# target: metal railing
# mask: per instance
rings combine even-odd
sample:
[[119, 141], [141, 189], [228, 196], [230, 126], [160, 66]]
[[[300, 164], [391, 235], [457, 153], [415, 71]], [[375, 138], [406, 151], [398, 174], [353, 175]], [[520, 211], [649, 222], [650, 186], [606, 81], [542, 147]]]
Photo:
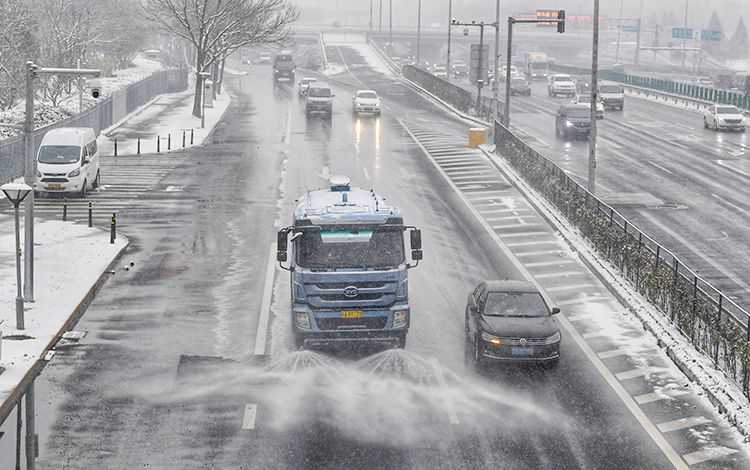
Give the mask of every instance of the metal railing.
[[[41, 143], [43, 137], [49, 130], [60, 127], [92, 127], [97, 135], [101, 130], [111, 126], [159, 94], [176, 92], [188, 89], [187, 70], [172, 69], [159, 71], [112, 94], [84, 112], [35, 130], [33, 134], [35, 152]], [[19, 136], [0, 141], [0, 182], [5, 182], [21, 176], [24, 168], [24, 151], [23, 136]]]
[[630, 284], [675, 325], [696, 348], [712, 360], [714, 365], [740, 386], [745, 396], [750, 397], [750, 313], [699, 276], [674, 254], [631, 223], [617, 211], [594, 195], [568, 175], [565, 171], [533, 148], [500, 123], [495, 122], [495, 141], [497, 152], [505, 158], [527, 183], [550, 202], [593, 246], [601, 257], [611, 263]]

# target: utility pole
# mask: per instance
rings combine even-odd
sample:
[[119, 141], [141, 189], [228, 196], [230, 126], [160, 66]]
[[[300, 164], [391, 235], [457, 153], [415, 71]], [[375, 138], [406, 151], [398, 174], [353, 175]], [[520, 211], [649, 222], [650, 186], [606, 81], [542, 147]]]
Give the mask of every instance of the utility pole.
[[[79, 114], [83, 112], [83, 80], [80, 76], [77, 81], [78, 86], [79, 90]], [[81, 61], [79, 58], [77, 61], [77, 68], [80, 69], [81, 67]]]
[[619, 15], [617, 21], [617, 27], [618, 29], [616, 47], [616, 52], [615, 63], [619, 63], [620, 49], [621, 42], [622, 26], [623, 4], [623, 0], [620, 0]]
[[599, 35], [599, 0], [594, 0], [594, 13], [592, 59], [591, 99], [590, 105], [591, 127], [589, 145], [588, 174], [588, 189], [592, 194], [596, 194], [596, 153], [597, 131], [596, 107], [598, 95], [598, 57]]
[[[682, 62], [681, 66], [684, 71], [686, 60], [686, 52], [687, 54], [686, 47], [687, 39], [683, 37], [682, 44]], [[688, 17], [689, 0], [685, 0], [684, 28], [687, 29]]]
[[505, 97], [503, 119], [503, 123], [506, 128], [510, 130], [510, 105], [511, 83], [511, 62], [512, 48], [513, 32], [514, 18], [509, 15], [508, 20], [507, 53], [506, 54], [506, 70], [505, 93]]
[[452, 79], [451, 58], [451, 45], [452, 23], [451, 25], [452, 19], [452, 0], [448, 0], [448, 38], [447, 55], [446, 66], [448, 74], [448, 80]]
[[637, 23], [637, 27], [638, 29], [636, 35], [636, 45], [634, 61], [634, 66], [637, 67], [639, 66], [640, 51], [641, 43], [641, 34], [642, 22], [641, 18], [638, 18]]
[[382, 33], [383, 12], [383, 0], [379, 0], [379, 24], [378, 29], [379, 33]]
[[492, 114], [493, 124], [492, 128], [494, 131], [494, 121], [496, 121], [498, 117], [499, 97], [499, 79], [500, 47], [500, 42], [499, 38], [500, 34], [500, 0], [496, 0], [495, 41], [495, 46], [494, 50], [495, 54], [494, 67], [493, 102], [493, 109]]
[[421, 54], [421, 29], [422, 7], [422, 0], [418, 0], [418, 14], [417, 37], [417, 64], [421, 63], [420, 62]]
[[479, 115], [481, 112], [481, 107], [482, 89], [485, 82], [480, 78], [484, 76], [484, 67], [487, 67], [483, 63], [484, 29], [484, 22], [480, 22], [480, 33], [479, 56], [478, 62], [477, 81], [478, 92], [477, 97], [476, 111]]
[[35, 428], [35, 415], [34, 380], [32, 380], [27, 387], [25, 394], [26, 429], [25, 438], [26, 470], [35, 470], [36, 452], [37, 448], [36, 443], [37, 440]]
[[[389, 0], [389, 45], [391, 49], [393, 45], [393, 0]], [[392, 51], [389, 50], [390, 55]]]
[[369, 31], [372, 32], [373, 28], [373, 0], [370, 0], [369, 11]]

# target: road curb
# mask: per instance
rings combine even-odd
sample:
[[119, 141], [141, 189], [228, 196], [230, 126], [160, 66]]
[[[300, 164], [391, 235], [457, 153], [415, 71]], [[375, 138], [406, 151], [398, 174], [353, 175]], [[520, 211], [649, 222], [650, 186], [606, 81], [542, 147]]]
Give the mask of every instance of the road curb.
[[[718, 389], [702, 377], [714, 378], [719, 375], [731, 384], [722, 371], [716, 369], [704, 355], [695, 349], [683, 335], [679, 333], [667, 318], [660, 314], [652, 314], [653, 306], [632, 288], [627, 281], [623, 280], [615, 270], [599, 259], [586, 241], [586, 251], [580, 250], [580, 246], [576, 246], [571, 238], [579, 235], [575, 233], [568, 233], [564, 223], [558, 219], [554, 210], [542, 205], [550, 203], [543, 199], [540, 205], [535, 197], [529, 197], [533, 191], [527, 184], [511, 167], [500, 164], [495, 160], [503, 158], [481, 147], [482, 151], [499, 171], [522, 193], [543, 219], [547, 221], [576, 252], [579, 258], [617, 300], [621, 304], [640, 322], [644, 330], [653, 335], [659, 345], [679, 370], [692, 382], [700, 387], [708, 399], [722, 416], [744, 436], [746, 443], [750, 438], [750, 421], [746, 421], [741, 415], [748, 408], [748, 404], [740, 402], [718, 385], [720, 378], [715, 379]], [[698, 361], [688, 356], [680, 357], [679, 351], [694, 350], [702, 360]]]
[[19, 383], [0, 406], [0, 426], [4, 423], [8, 416], [12, 412], [18, 401], [23, 395], [29, 384], [39, 376], [48, 362], [45, 357], [49, 351], [53, 350], [64, 334], [76, 325], [104, 285], [114, 274], [113, 270], [131, 243], [129, 237], [127, 242], [118, 252], [97, 279], [78, 304], [72, 311], [61, 327], [49, 342], [39, 357], [28, 370]]

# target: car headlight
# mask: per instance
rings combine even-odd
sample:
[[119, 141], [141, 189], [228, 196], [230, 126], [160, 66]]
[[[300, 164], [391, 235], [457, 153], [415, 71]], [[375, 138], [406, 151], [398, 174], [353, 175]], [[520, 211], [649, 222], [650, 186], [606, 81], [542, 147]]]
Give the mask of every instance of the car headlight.
[[38, 169], [36, 172], [36, 176], [39, 178], [43, 177], [42, 176], [41, 172]]
[[557, 332], [551, 336], [545, 339], [544, 344], [550, 345], [551, 344], [559, 343], [561, 340], [561, 335], [559, 331]]
[[481, 332], [481, 337], [485, 342], [489, 343], [495, 347], [498, 347], [502, 345], [502, 340], [498, 337], [485, 332]]
[[307, 312], [295, 312], [295, 325], [300, 329], [307, 329], [307, 330], [311, 329], [311, 324], [309, 316]]
[[408, 310], [397, 310], [399, 311], [394, 311], [393, 316], [393, 328], [402, 328], [406, 326], [408, 322]]
[[565, 122], [566, 127], [572, 127], [575, 125], [572, 122], [568, 121]]
[[67, 177], [76, 177], [80, 175], [80, 168], [78, 168], [68, 173]]

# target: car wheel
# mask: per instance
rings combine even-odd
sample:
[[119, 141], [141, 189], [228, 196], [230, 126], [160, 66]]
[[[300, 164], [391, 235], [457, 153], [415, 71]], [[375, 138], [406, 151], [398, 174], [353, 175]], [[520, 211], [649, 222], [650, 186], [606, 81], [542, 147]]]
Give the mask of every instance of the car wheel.
[[476, 369], [480, 369], [482, 365], [482, 353], [481, 346], [479, 338], [479, 335], [475, 335], [472, 353], [472, 359], [473, 364]]
[[558, 367], [559, 363], [559, 358], [559, 357], [546, 362], [543, 366], [547, 369], [555, 369]]
[[704, 129], [708, 129], [709, 127], [708, 123], [704, 117], [703, 123], [704, 127]]
[[88, 181], [84, 180], [82, 187], [79, 194], [80, 198], [85, 198], [87, 193], [87, 182]]
[[92, 189], [98, 189], [100, 186], [100, 171], [98, 170], [94, 181], [92, 185]]

